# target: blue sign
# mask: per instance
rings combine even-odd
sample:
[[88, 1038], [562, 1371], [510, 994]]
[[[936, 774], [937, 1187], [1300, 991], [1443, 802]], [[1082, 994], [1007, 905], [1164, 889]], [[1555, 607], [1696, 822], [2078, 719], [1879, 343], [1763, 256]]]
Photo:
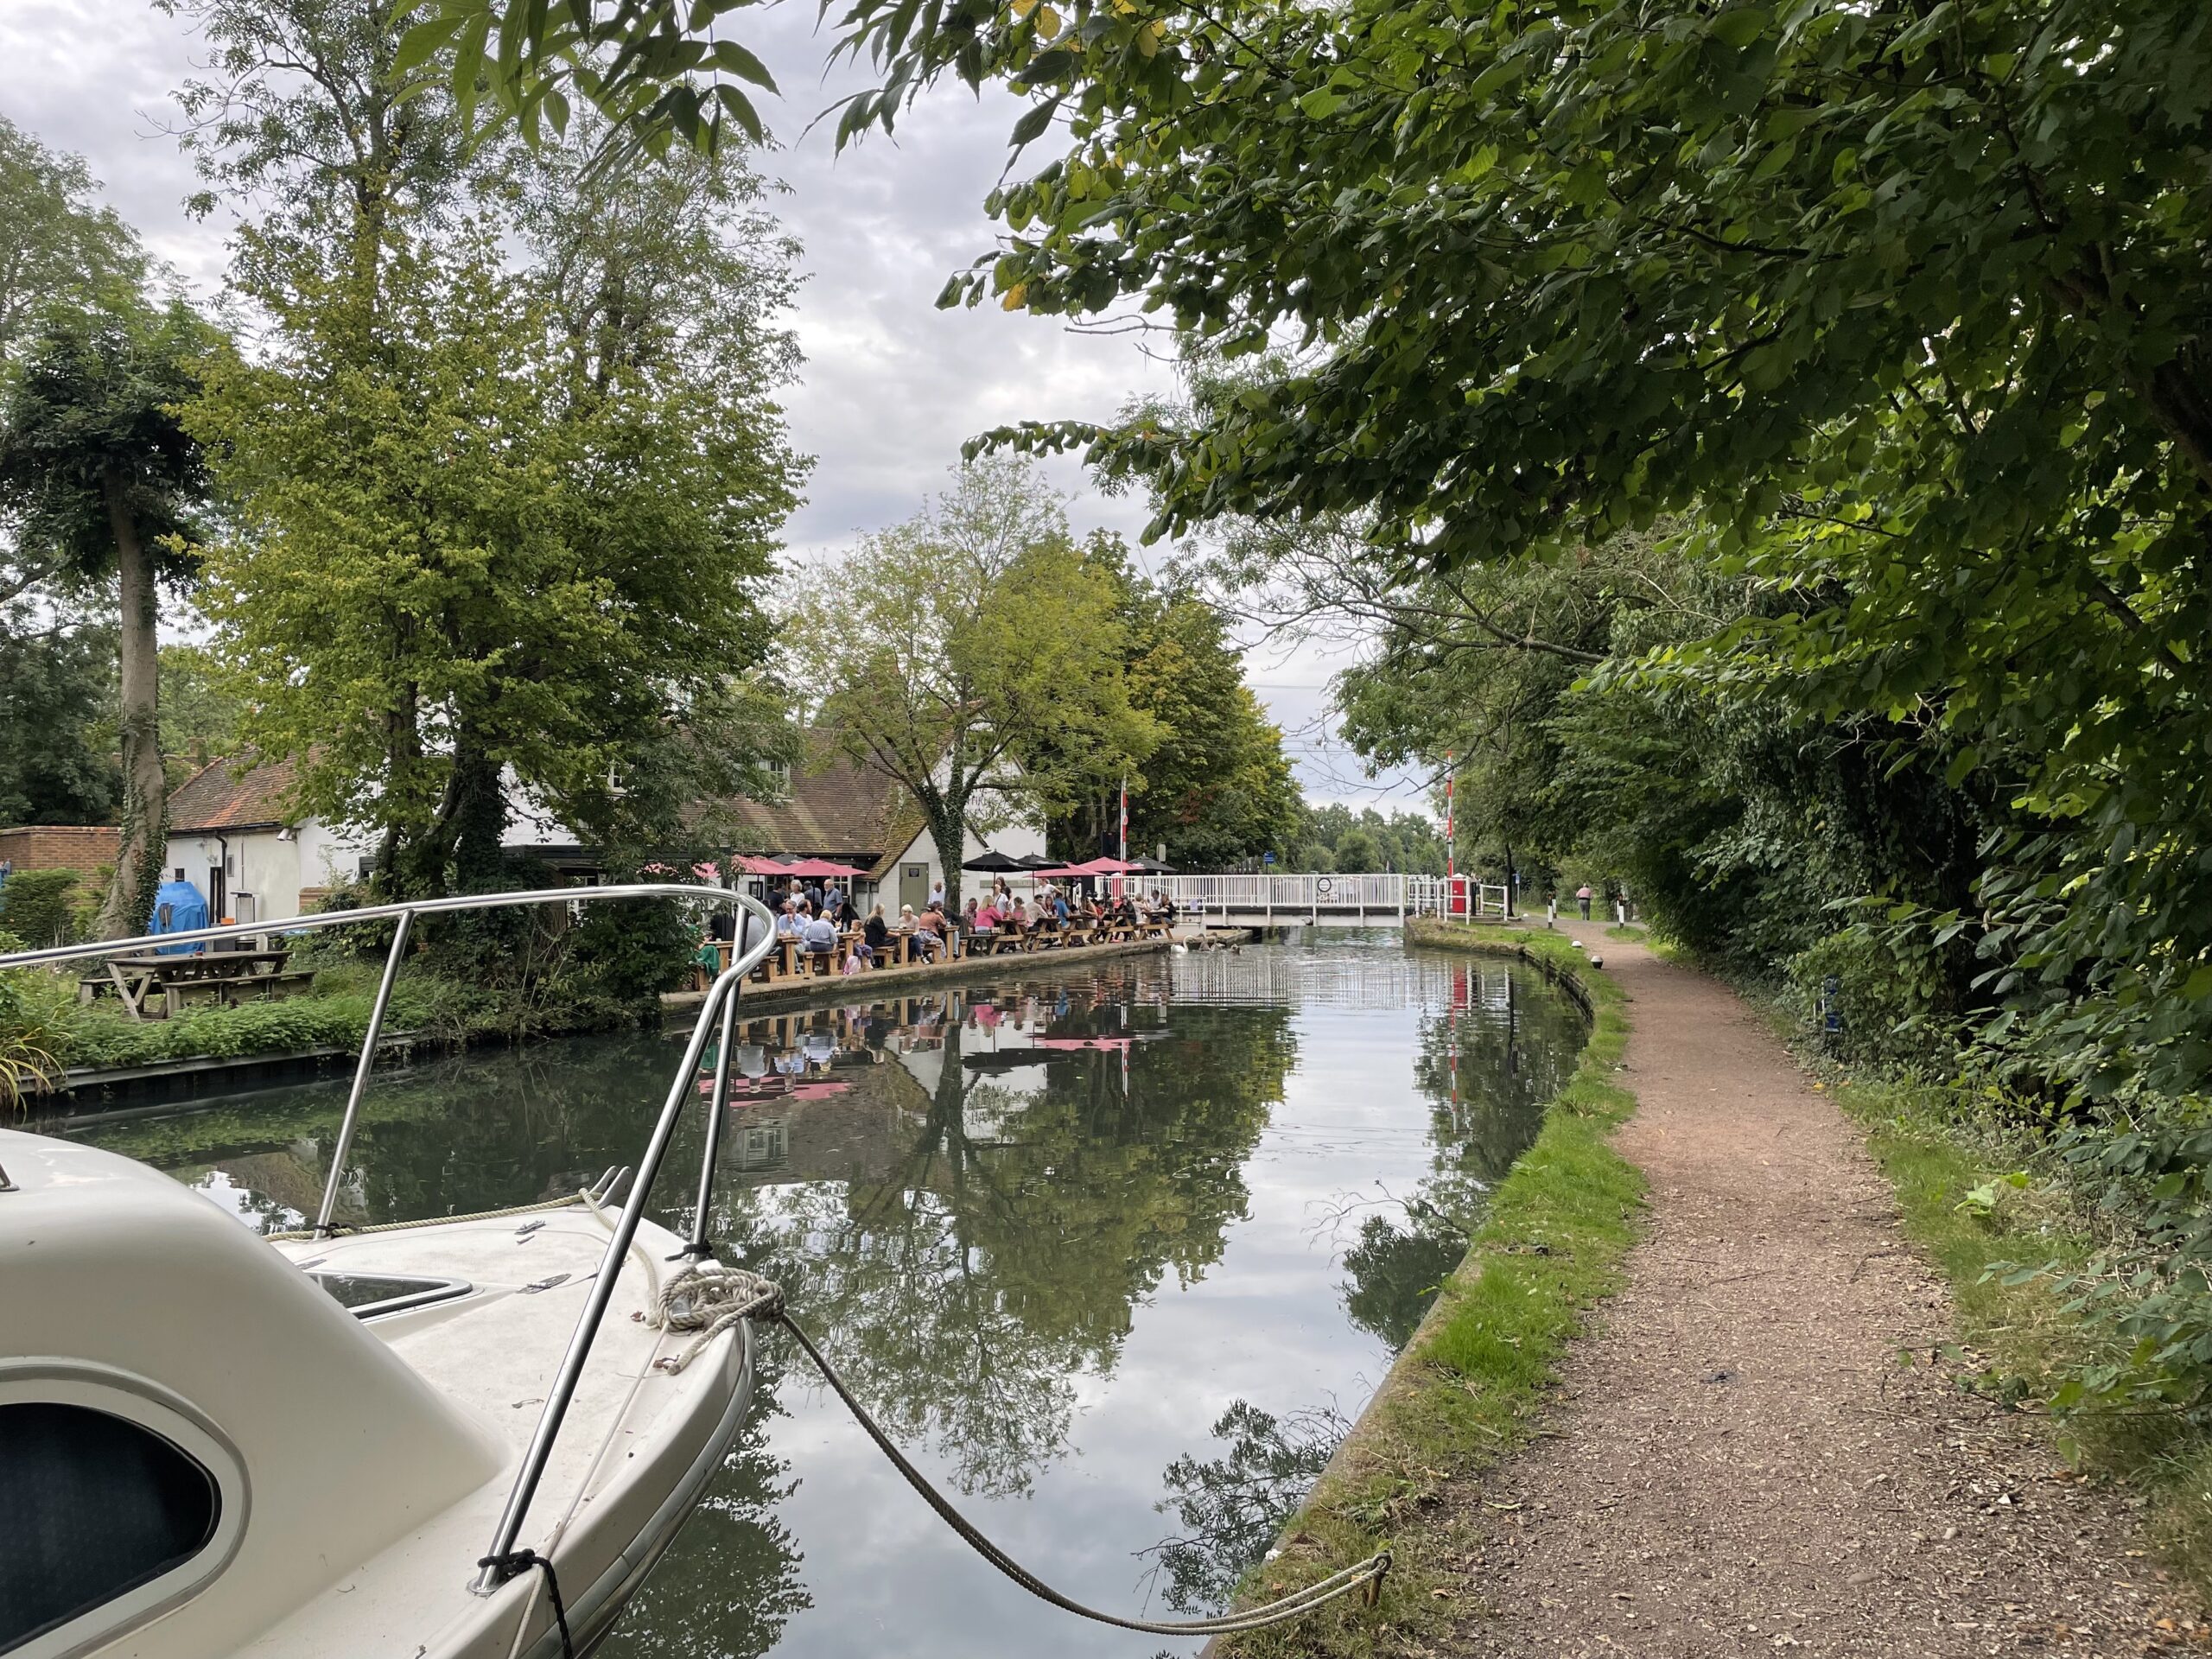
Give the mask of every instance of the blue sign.
[[1262, 854], [1263, 864], [1271, 865], [1276, 861], [1275, 856], [1271, 850]]

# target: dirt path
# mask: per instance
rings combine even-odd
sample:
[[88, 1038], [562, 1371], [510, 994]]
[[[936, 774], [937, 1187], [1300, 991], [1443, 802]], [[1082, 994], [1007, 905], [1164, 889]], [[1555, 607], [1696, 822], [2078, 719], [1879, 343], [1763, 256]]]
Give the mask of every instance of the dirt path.
[[2191, 1639], [2152, 1569], [2119, 1495], [2073, 1481], [2028, 1429], [1920, 1366], [1901, 1370], [1897, 1353], [1954, 1341], [1947, 1290], [1902, 1241], [1891, 1192], [1832, 1101], [1811, 1090], [1774, 1036], [1732, 994], [1709, 980], [1609, 940], [1607, 963], [1633, 1001], [1626, 1076], [1641, 1104], [1618, 1143], [1650, 1176], [1649, 1231], [1630, 1258], [1630, 1281], [1569, 1358], [1550, 1437], [1459, 1501], [1480, 1510], [1484, 1547], [1467, 1563], [1468, 1601], [1480, 1606], [1444, 1650], [1474, 1656], [1834, 1654], [1897, 1658], [2034, 1652], [2129, 1656]]

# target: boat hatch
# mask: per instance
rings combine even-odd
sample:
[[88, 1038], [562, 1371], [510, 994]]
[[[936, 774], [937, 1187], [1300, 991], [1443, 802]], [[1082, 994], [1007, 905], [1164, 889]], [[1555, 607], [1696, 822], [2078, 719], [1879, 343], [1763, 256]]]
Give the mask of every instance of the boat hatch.
[[414, 1275], [358, 1274], [328, 1270], [310, 1271], [307, 1275], [358, 1319], [365, 1320], [467, 1295], [475, 1287], [464, 1280]]

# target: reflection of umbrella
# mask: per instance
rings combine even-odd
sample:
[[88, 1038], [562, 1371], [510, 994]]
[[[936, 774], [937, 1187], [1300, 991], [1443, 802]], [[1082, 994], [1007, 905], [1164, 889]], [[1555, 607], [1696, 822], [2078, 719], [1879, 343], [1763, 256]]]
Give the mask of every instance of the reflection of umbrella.
[[964, 871], [998, 874], [1020, 872], [1031, 868], [1023, 859], [987, 849], [984, 852], [961, 866]]

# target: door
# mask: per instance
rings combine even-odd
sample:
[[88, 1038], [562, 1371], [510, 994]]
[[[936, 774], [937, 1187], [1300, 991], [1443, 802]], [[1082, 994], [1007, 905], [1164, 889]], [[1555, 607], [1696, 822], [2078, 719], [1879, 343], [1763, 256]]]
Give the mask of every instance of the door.
[[918, 914], [927, 901], [929, 889], [928, 866], [925, 863], [907, 863], [900, 866], [899, 901], [902, 906], [912, 906]]

